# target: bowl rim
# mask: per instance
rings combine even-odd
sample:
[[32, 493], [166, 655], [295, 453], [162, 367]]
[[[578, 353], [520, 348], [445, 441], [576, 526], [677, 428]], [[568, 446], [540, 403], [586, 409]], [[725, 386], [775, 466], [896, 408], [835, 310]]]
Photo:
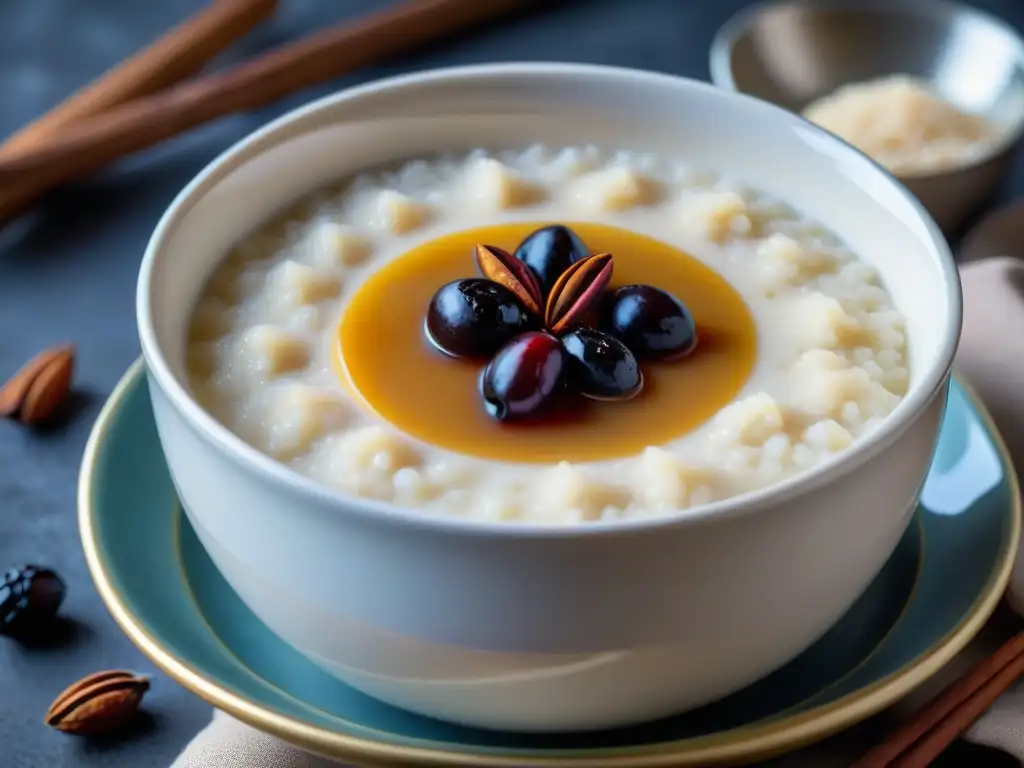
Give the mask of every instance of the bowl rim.
[[[760, 98], [757, 94], [742, 90], [736, 85], [731, 64], [731, 56], [737, 42], [751, 27], [754, 20], [770, 10], [788, 7], [817, 11], [841, 9], [911, 14], [948, 21], [953, 16], [963, 16], [984, 24], [1002, 34], [1015, 44], [1018, 68], [1024, 71], [1024, 37], [1011, 25], [999, 17], [985, 10], [951, 0], [823, 0], [813, 5], [797, 0], [761, 0], [736, 12], [721, 25], [713, 37], [709, 50], [708, 66], [711, 84], [730, 92]], [[921, 171], [892, 174], [902, 181], [911, 182], [942, 178], [982, 166], [1012, 150], [1024, 134], [1024, 110], [1008, 131], [985, 152], [968, 163], [937, 171]]]
[[[709, 83], [685, 77], [616, 66], [546, 62], [512, 62], [439, 68], [381, 79], [326, 95], [287, 112], [234, 143], [206, 165], [172, 201], [154, 229], [142, 258], [136, 292], [136, 320], [151, 387], [155, 383], [190, 429], [246, 473], [252, 473], [309, 500], [378, 524], [468, 536], [499, 536], [521, 538], [569, 538], [614, 535], [687, 525], [753, 513], [768, 504], [775, 505], [818, 488], [850, 473], [894, 443], [912, 425], [935, 396], [946, 389], [959, 340], [962, 318], [962, 298], [958, 270], [944, 235], [921, 203], [894, 177], [861, 152], [797, 114], [746, 94], [720, 89]], [[818, 147], [827, 147], [834, 156], [860, 165], [903, 198], [924, 228], [925, 246], [932, 252], [944, 286], [949, 314], [944, 320], [944, 338], [915, 386], [911, 387], [895, 413], [887, 417], [874, 433], [831, 459], [764, 488], [657, 517], [591, 521], [584, 524], [559, 526], [526, 522], [514, 523], [449, 517], [349, 494], [307, 477], [248, 444], [203, 409], [173, 373], [158, 341], [151, 313], [152, 278], [165, 241], [169, 240], [185, 212], [225, 175], [253, 155], [276, 144], [289, 127], [323, 111], [373, 93], [427, 87], [459, 80], [490, 79], [510, 76], [575, 80], [586, 78], [626, 85], [638, 81], [676, 93], [698, 92], [708, 97], [737, 103], [743, 110], [782, 116], [816, 135]]]

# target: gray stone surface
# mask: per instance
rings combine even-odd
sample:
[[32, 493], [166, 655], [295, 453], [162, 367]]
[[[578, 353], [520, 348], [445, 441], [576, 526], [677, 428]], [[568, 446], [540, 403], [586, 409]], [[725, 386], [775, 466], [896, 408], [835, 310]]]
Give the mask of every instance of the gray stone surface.
[[[75, 519], [75, 487], [79, 459], [90, 427], [105, 397], [138, 353], [133, 307], [137, 266], [151, 230], [173, 195], [216, 154], [272, 117], [314, 96], [388, 74], [454, 64], [528, 59], [596, 62], [631, 66], [706, 78], [707, 48], [714, 32], [745, 0], [582, 0], [548, 4], [544, 10], [309, 90], [256, 113], [227, 118], [116, 165], [105, 172], [53, 194], [28, 217], [0, 233], [0, 378], [45, 345], [71, 339], [81, 351], [76, 412], [66, 427], [39, 435], [0, 422], [0, 568], [30, 560], [58, 568], [70, 581], [67, 633], [50, 647], [29, 649], [0, 642], [0, 767], [20, 768], [112, 766], [158, 768], [167, 764], [210, 716], [207, 706], [160, 676], [146, 704], [151, 717], [125, 739], [92, 743], [62, 736], [42, 726], [40, 718], [53, 696], [68, 682], [97, 669], [125, 667], [156, 673], [151, 666], [118, 631], [102, 605], [85, 570]], [[201, 1], [136, 2], [132, 0], [8, 0], [0, 4], [0, 136], [6, 135], [188, 15]], [[378, 0], [282, 0], [280, 14], [223, 58], [232, 61], [382, 3]], [[1024, 5], [1017, 0], [990, 0], [977, 3], [1004, 17], [1024, 25]], [[1012, 186], [1019, 192], [1024, 186], [1024, 173], [1018, 164]]]

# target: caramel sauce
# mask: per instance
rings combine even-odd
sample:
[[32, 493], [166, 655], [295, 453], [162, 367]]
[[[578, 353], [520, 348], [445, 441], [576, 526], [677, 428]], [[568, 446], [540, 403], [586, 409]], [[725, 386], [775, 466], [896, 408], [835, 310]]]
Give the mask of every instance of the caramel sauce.
[[437, 351], [424, 336], [425, 313], [435, 290], [451, 280], [478, 276], [472, 248], [480, 242], [510, 250], [545, 222], [504, 224], [461, 231], [432, 240], [391, 261], [367, 279], [347, 304], [338, 329], [340, 367], [351, 385], [380, 417], [418, 440], [443, 448], [488, 459], [522, 462], [592, 461], [634, 455], [650, 445], [662, 445], [695, 429], [733, 399], [749, 377], [756, 359], [756, 325], [742, 297], [727, 281], [702, 262], [662, 242], [628, 230], [595, 223], [569, 223], [593, 252], [606, 251], [614, 255], [612, 287], [645, 282], [674, 294], [688, 306], [695, 317], [699, 341], [696, 352], [679, 361], [663, 363], [641, 362], [645, 383], [641, 394], [628, 402], [584, 401], [531, 422], [500, 424], [485, 413], [479, 390], [481, 364], [451, 358]]

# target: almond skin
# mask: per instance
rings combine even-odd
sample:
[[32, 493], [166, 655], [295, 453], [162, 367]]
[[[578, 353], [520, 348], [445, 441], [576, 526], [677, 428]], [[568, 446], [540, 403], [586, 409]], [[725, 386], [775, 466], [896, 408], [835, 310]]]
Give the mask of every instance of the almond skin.
[[0, 388], [0, 416], [15, 419], [26, 425], [35, 425], [49, 420], [66, 400], [71, 388], [75, 361], [74, 345], [66, 344], [45, 349], [27, 363]]
[[124, 670], [114, 670], [92, 674], [71, 685], [56, 698], [45, 716], [45, 723], [56, 730], [76, 735], [91, 736], [110, 733], [124, 727], [136, 713], [149, 686], [149, 679]]

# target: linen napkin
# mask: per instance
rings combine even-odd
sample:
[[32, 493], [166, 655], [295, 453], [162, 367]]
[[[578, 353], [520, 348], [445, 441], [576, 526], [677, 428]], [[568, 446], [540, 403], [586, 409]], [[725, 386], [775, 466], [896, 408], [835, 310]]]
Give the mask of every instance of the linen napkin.
[[[965, 309], [964, 327], [956, 368], [986, 402], [1019, 468], [1024, 466], [1024, 279], [1024, 261], [1009, 257], [994, 257], [970, 263], [962, 267]], [[218, 711], [208, 726], [195, 737], [171, 768], [337, 768], [341, 765], [303, 752], [271, 736], [257, 731]], [[1003, 750], [1024, 763], [1024, 682], [1003, 696], [964, 736], [970, 741]], [[864, 744], [818, 745], [774, 761], [770, 765], [809, 768], [847, 765], [869, 745]], [[1020, 554], [1007, 598], [1012, 606], [1024, 608], [1024, 554]], [[891, 713], [886, 727], [893, 727], [920, 702], [904, 702]], [[946, 678], [962, 670], [946, 669]]]

